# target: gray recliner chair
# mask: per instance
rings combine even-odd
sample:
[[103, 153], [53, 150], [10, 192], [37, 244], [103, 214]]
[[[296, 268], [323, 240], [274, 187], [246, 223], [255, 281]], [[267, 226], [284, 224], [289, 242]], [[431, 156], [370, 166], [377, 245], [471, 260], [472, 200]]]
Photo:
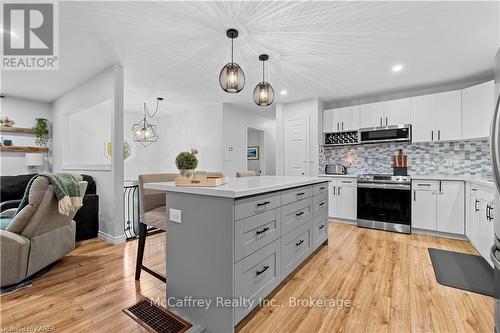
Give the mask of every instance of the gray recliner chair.
[[[58, 209], [58, 202], [54, 192], [54, 188], [45, 177], [38, 177], [32, 184], [29, 194], [28, 205], [15, 215], [6, 230], [0, 230], [0, 246], [1, 250], [0, 261], [0, 271], [1, 287], [12, 285], [18, 283], [71, 252], [75, 247], [75, 238], [76, 226], [73, 220], [76, 211], [67, 216], [61, 215]], [[88, 182], [80, 181], [80, 192], [83, 197]], [[10, 213], [3, 212], [2, 217]]]

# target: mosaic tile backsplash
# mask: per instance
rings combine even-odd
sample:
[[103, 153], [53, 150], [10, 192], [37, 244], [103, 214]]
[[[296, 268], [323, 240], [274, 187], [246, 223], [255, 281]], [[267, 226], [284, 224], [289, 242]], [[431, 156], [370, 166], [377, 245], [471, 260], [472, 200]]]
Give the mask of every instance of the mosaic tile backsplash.
[[403, 153], [408, 155], [408, 173], [416, 175], [472, 175], [491, 179], [492, 175], [489, 142], [486, 138], [459, 141], [414, 143], [388, 143], [333, 147], [326, 147], [320, 146], [320, 168], [319, 172], [324, 174], [326, 164], [341, 164], [347, 166], [347, 174], [382, 173], [392, 173], [392, 156], [396, 154], [399, 149], [403, 149]]

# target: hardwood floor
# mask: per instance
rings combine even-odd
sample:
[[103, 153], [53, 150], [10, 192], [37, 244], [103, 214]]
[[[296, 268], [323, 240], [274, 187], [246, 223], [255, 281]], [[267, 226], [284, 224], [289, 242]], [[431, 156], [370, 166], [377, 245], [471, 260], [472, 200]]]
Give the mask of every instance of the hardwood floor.
[[[350, 225], [331, 223], [329, 231], [329, 245], [321, 247], [272, 297], [274, 304], [262, 307], [237, 328], [242, 332], [479, 332], [493, 332], [493, 298], [439, 285], [435, 279], [427, 248], [433, 247], [471, 253], [476, 252], [468, 242], [414, 234], [410, 236], [360, 228]], [[0, 330], [4, 331], [27, 327], [40, 330], [62, 332], [145, 332], [140, 326], [121, 311], [145, 296], [155, 298], [165, 299], [165, 286], [158, 280], [143, 272], [140, 283], [134, 280], [135, 257], [137, 245], [135, 241], [113, 247], [99, 240], [91, 240], [80, 243], [75, 251], [64, 258], [49, 272], [34, 282], [32, 287], [0, 297], [1, 315]], [[156, 270], [164, 270], [164, 233], [147, 238], [145, 263]], [[345, 302], [333, 307], [288, 306], [290, 297], [301, 299], [332, 299]]]

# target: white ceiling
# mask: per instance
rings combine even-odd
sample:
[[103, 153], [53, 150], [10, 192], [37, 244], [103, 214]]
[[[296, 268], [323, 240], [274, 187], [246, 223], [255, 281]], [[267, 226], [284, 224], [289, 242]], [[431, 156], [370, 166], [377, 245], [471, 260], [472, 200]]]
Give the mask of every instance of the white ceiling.
[[[4, 94], [45, 101], [51, 101], [91, 76], [114, 63], [122, 63], [126, 71], [126, 103], [140, 107], [143, 102], [162, 96], [173, 103], [177, 101], [208, 100], [252, 105], [252, 92], [261, 75], [260, 53], [269, 53], [269, 80], [274, 88], [277, 102], [288, 102], [317, 96], [328, 102], [386, 92], [404, 91], [413, 88], [492, 77], [494, 55], [499, 45], [499, 2], [201, 2], [122, 2], [60, 2], [60, 71], [3, 71], [2, 76], [2, 90]], [[239, 94], [225, 94], [218, 85], [218, 75], [221, 68], [230, 58], [230, 43], [224, 32], [229, 27], [237, 28], [241, 34], [235, 41], [235, 60], [243, 67], [246, 77], [245, 89]], [[390, 71], [395, 63], [403, 63], [404, 69], [396, 75]], [[279, 95], [282, 88], [289, 93], [285, 96]]]

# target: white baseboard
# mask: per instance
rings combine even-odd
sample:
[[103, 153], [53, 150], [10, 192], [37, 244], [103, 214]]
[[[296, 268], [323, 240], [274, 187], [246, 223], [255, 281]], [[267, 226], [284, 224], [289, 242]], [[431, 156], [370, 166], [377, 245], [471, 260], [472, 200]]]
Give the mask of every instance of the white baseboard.
[[124, 243], [126, 240], [126, 236], [124, 235], [118, 237], [114, 237], [107, 234], [101, 231], [99, 231], [98, 234], [98, 238], [104, 240], [108, 243], [112, 245], [118, 245]]
[[329, 217], [328, 220], [331, 223], [336, 223], [352, 225], [357, 225], [357, 221], [353, 220], [346, 220], [342, 219], [334, 218]]
[[412, 233], [425, 235], [430, 236], [440, 237], [453, 239], [460, 240], [467, 240], [468, 242], [468, 238], [464, 235], [449, 233], [437, 231], [429, 230], [424, 229], [412, 228]]

